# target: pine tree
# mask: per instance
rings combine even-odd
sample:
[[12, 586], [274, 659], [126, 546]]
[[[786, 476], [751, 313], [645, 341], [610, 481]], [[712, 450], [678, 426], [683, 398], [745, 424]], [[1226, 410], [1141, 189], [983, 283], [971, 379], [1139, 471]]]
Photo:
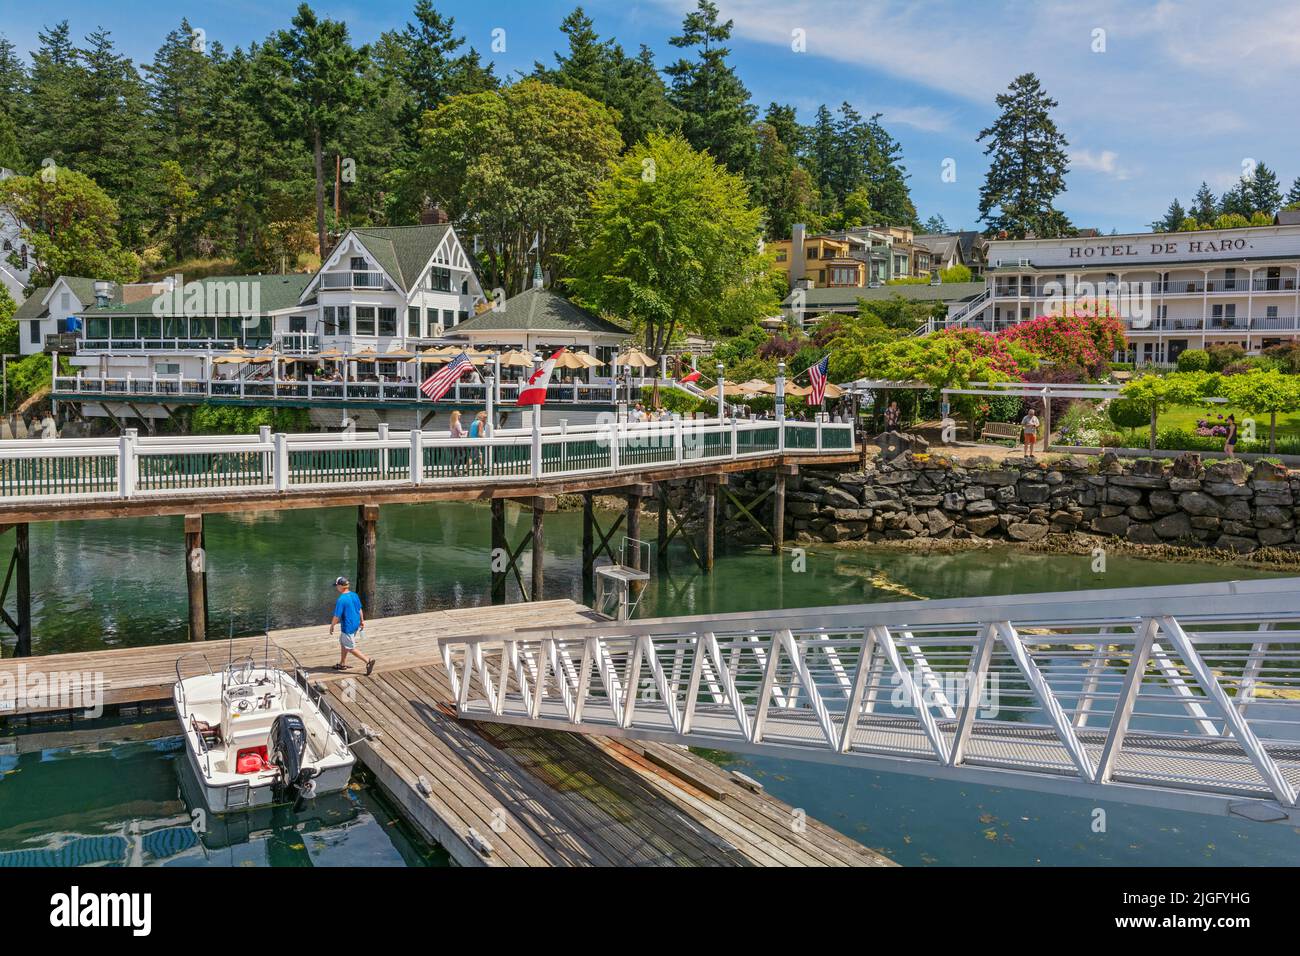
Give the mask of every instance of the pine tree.
[[1297, 177], [1286, 197], [1285, 202], [1287, 208], [1292, 208], [1300, 205], [1300, 177]]
[[671, 38], [669, 43], [680, 49], [695, 48], [696, 60], [680, 59], [664, 69], [671, 79], [669, 102], [682, 113], [682, 132], [695, 150], [706, 150], [731, 171], [745, 173], [751, 169], [755, 153], [754, 121], [758, 112], [750, 101], [750, 94], [728, 61], [730, 50], [724, 45], [732, 33], [733, 21], [719, 22], [719, 8], [710, 0], [698, 0], [697, 9], [685, 16], [681, 34]]
[[1244, 179], [1244, 190], [1251, 213], [1261, 212], [1272, 218], [1283, 204], [1280, 182], [1276, 173], [1261, 161], [1255, 167], [1253, 175], [1248, 179]]
[[1171, 203], [1164, 217], [1152, 223], [1152, 232], [1178, 232], [1187, 214], [1179, 201], [1176, 197]]
[[1203, 226], [1208, 226], [1215, 220], [1221, 211], [1218, 201], [1207, 183], [1203, 181], [1198, 189], [1188, 214]]
[[924, 224], [923, 229], [923, 234], [932, 235], [947, 234], [949, 231], [946, 221], [942, 215], [936, 214], [929, 217]]
[[292, 121], [312, 151], [315, 180], [315, 196], [318, 246], [322, 257], [327, 253], [324, 158], [326, 146], [352, 111], [361, 107], [370, 92], [363, 78], [369, 54], [369, 47], [353, 48], [345, 22], [319, 18], [304, 2], [293, 17], [291, 30], [279, 30], [274, 43], [275, 58], [269, 62], [281, 83], [268, 94], [268, 104], [274, 112]]
[[74, 80], [77, 69], [75, 48], [71, 40], [69, 25], [66, 20], [37, 33], [41, 45], [32, 55], [28, 99], [31, 116], [40, 118], [40, 122], [24, 124], [24, 132], [28, 169], [40, 169], [47, 159], [57, 162], [66, 162], [62, 144], [74, 133], [78, 120]]
[[872, 208], [879, 214], [884, 223], [918, 228], [917, 212], [906, 183], [908, 175], [902, 164], [901, 144], [892, 138], [880, 122], [880, 114], [874, 114], [866, 126], [867, 140], [867, 177]]
[[1219, 212], [1221, 216], [1240, 216], [1248, 219], [1253, 210], [1249, 190], [1249, 181], [1242, 177], [1236, 184], [1225, 191], [1219, 201]]
[[753, 199], [764, 208], [764, 234], [769, 239], [789, 238], [795, 222], [808, 222], [815, 198], [811, 177], [799, 164], [781, 138], [776, 127], [766, 122], [761, 122], [756, 125], [757, 153], [751, 180]]
[[1067, 218], [1053, 206], [1056, 197], [1066, 189], [1065, 176], [1068, 171], [1067, 141], [1051, 117], [1051, 112], [1059, 103], [1049, 97], [1034, 74], [1028, 73], [1016, 78], [1010, 85], [1007, 93], [998, 95], [996, 101], [1002, 112], [993, 125], [981, 131], [976, 141], [989, 140], [984, 152], [993, 158], [980, 193], [979, 220], [987, 224], [986, 234], [995, 235], [1004, 232], [1011, 238], [1023, 238], [1030, 232], [1040, 238], [1053, 238], [1068, 234], [1070, 227]]
[[550, 69], [536, 63], [534, 75], [538, 78], [581, 93], [618, 111], [620, 115], [619, 127], [625, 146], [629, 147], [654, 131], [671, 131], [680, 125], [681, 117], [668, 101], [667, 90], [654, 63], [653, 52], [643, 45], [636, 57], [628, 57], [620, 45], [612, 41], [603, 41], [594, 30], [594, 24], [581, 7], [577, 7], [562, 21], [561, 30], [569, 39], [568, 53], [555, 53], [556, 68]]

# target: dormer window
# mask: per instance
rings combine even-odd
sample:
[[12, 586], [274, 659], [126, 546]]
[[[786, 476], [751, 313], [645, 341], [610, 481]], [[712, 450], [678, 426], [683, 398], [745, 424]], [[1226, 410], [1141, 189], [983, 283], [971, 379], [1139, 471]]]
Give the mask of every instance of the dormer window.
[[350, 258], [350, 271], [367, 271], [368, 266], [367, 261], [364, 257], [354, 257], [356, 256]]

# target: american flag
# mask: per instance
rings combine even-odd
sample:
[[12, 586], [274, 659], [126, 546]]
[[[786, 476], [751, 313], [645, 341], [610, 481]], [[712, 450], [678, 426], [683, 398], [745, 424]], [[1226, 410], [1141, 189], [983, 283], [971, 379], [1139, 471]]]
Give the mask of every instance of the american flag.
[[829, 364], [829, 355], [826, 355], [817, 363], [808, 369], [811, 391], [810, 395], [811, 405], [822, 405], [826, 388]]
[[431, 375], [420, 386], [420, 391], [431, 400], [436, 401], [442, 398], [462, 376], [473, 370], [473, 366], [466, 354], [462, 352], [446, 365]]

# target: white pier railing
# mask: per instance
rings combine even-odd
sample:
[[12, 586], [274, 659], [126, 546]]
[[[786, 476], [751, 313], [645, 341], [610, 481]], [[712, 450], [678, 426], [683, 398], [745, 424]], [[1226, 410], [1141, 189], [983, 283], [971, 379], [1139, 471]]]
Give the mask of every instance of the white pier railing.
[[442, 649], [461, 717], [848, 764], [852, 766], [1205, 812], [1233, 812], [1256, 820], [1300, 822], [1300, 580], [1295, 579], [897, 603], [611, 623], [497, 636], [443, 639]]
[[381, 430], [369, 433], [273, 434], [267, 428], [257, 435], [143, 438], [130, 431], [118, 438], [23, 440], [0, 444], [0, 503], [176, 495], [198, 498], [236, 493], [469, 483], [515, 482], [607, 473], [632, 473], [675, 465], [756, 458], [785, 452], [806, 455], [851, 453], [854, 447], [852, 425], [826, 422], [728, 421], [709, 419], [638, 424], [614, 423], [532, 430], [501, 430], [486, 439], [450, 439], [441, 433]]

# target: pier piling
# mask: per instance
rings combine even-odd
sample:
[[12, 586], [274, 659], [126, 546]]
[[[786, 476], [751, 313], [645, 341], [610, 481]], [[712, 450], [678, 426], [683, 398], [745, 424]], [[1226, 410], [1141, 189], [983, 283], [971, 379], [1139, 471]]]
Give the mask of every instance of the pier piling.
[[375, 606], [376, 582], [376, 560], [378, 505], [358, 505], [357, 536], [357, 557], [356, 590], [367, 615], [378, 616], [378, 610]]
[[186, 575], [189, 611], [189, 637], [192, 642], [206, 640], [207, 618], [206, 565], [206, 554], [204, 546], [204, 523], [202, 514], [189, 514], [184, 516], [184, 528], [186, 563]]
[[707, 476], [702, 479], [704, 500], [703, 555], [703, 570], [707, 573], [712, 573], [714, 565], [717, 513], [717, 476]]
[[534, 498], [532, 510], [532, 551], [530, 601], [539, 601], [544, 599], [544, 519], [546, 499], [542, 497]]
[[594, 554], [595, 535], [593, 505], [593, 496], [591, 492], [584, 492], [582, 496], [583, 500], [582, 561], [583, 604], [590, 606], [594, 603]]
[[[0, 526], [0, 534], [13, 528], [15, 535], [14, 548], [0, 593], [0, 617], [16, 636], [14, 657], [31, 656], [31, 611], [29, 525], [25, 523]], [[11, 583], [15, 583], [15, 616], [11, 616], [4, 607]]]
[[491, 550], [491, 603], [495, 605], [505, 604], [506, 599], [506, 583], [508, 566], [506, 560], [508, 553], [505, 531], [505, 499], [495, 498], [490, 502], [491, 516], [490, 546]]

